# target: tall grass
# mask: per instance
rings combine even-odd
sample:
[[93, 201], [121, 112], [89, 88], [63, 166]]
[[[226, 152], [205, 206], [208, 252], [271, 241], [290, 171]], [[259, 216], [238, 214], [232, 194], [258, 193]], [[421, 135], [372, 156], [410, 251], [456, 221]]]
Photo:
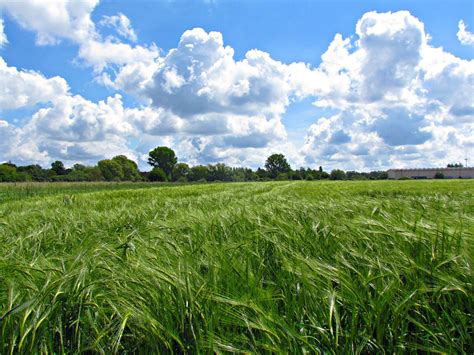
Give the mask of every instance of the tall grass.
[[10, 200], [0, 204], [0, 354], [93, 352], [105, 354], [119, 352], [159, 353], [271, 352], [278, 353], [408, 353], [423, 352], [446, 353], [474, 353], [472, 315], [474, 307], [472, 277], [472, 257], [474, 253], [474, 181], [381, 181], [375, 182], [299, 182], [220, 184], [63, 194], [55, 192], [40, 198]]

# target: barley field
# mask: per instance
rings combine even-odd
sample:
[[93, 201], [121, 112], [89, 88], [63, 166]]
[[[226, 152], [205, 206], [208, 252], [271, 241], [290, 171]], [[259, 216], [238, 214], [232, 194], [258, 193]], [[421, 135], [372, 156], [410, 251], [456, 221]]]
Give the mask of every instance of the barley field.
[[474, 353], [472, 320], [474, 308], [472, 266], [474, 251], [474, 180], [444, 181], [312, 181], [183, 185], [88, 185], [0, 185], [0, 354], [35, 353], [295, 353]]

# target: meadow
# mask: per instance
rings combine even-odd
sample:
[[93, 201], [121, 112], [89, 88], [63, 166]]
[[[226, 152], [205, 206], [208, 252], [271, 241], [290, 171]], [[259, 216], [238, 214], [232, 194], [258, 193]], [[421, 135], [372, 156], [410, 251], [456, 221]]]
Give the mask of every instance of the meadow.
[[474, 180], [438, 180], [433, 181], [302, 181], [185, 185], [115, 184], [22, 186], [0, 184], [0, 353], [227, 353], [474, 353], [472, 320], [474, 307], [472, 266], [474, 251]]

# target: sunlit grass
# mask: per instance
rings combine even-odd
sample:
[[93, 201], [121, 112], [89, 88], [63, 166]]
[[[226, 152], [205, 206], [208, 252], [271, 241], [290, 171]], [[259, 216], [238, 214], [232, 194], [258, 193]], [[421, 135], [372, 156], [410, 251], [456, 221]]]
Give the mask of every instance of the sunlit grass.
[[472, 277], [472, 257], [474, 253], [474, 181], [448, 181], [302, 182], [217, 184], [154, 187], [143, 189], [126, 188], [78, 193], [73, 189], [25, 196], [0, 202], [0, 353], [138, 352], [142, 353], [191, 352], [359, 353], [364, 352], [405, 353], [410, 352], [472, 353], [472, 314], [474, 307]]

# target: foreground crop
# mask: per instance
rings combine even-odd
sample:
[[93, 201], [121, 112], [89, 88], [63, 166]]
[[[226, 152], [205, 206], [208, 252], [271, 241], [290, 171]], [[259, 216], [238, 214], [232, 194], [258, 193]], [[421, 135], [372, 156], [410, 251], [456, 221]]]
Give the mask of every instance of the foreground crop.
[[455, 353], [472, 353], [472, 262], [474, 234], [473, 181], [381, 181], [377, 182], [293, 182], [168, 186], [131, 190], [97, 191], [89, 193], [54, 193], [8, 200], [0, 205], [0, 353], [59, 352], [223, 352], [335, 352], [340, 353], [425, 351]]

